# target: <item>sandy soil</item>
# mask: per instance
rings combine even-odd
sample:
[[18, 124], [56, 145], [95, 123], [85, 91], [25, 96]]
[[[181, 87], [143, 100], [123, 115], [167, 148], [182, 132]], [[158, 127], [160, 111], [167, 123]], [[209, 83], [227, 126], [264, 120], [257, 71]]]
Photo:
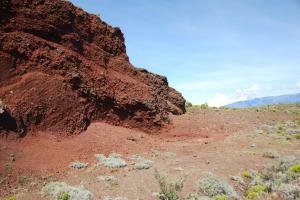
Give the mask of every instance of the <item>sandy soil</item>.
[[[36, 199], [42, 199], [41, 190], [44, 184], [50, 180], [59, 180], [75, 186], [82, 185], [94, 194], [95, 199], [101, 199], [106, 195], [114, 197], [121, 196], [130, 199], [155, 199], [151, 194], [158, 191], [158, 186], [154, 176], [154, 169], [168, 176], [171, 181], [183, 176], [187, 176], [183, 193], [187, 193], [196, 189], [196, 183], [204, 171], [209, 171], [230, 181], [230, 176], [239, 174], [246, 169], [256, 169], [271, 161], [261, 155], [268, 149], [275, 149], [282, 154], [300, 156], [300, 141], [284, 142], [268, 136], [255, 133], [255, 130], [263, 124], [272, 124], [300, 118], [296, 115], [270, 112], [257, 112], [253, 110], [207, 110], [191, 109], [187, 114], [179, 116], [172, 116], [172, 125], [167, 129], [154, 135], [149, 135], [139, 131], [108, 125], [104, 123], [94, 123], [81, 135], [65, 138], [48, 133], [38, 133], [26, 137], [18, 141], [1, 139], [0, 143], [1, 197], [5, 198], [9, 193], [13, 193], [19, 199], [29, 200]], [[101, 153], [108, 154], [112, 152], [120, 153], [128, 162], [128, 157], [137, 154], [154, 161], [154, 166], [147, 170], [136, 170], [130, 165], [124, 168], [111, 170], [102, 166], [97, 168], [94, 154]], [[116, 176], [119, 184], [111, 184], [97, 181], [96, 177], [103, 174]], [[82, 170], [70, 169], [69, 163], [76, 160], [89, 163], [89, 167]], [[11, 154], [14, 154], [15, 161], [11, 162]], [[21, 181], [25, 177], [30, 177], [28, 181]]]

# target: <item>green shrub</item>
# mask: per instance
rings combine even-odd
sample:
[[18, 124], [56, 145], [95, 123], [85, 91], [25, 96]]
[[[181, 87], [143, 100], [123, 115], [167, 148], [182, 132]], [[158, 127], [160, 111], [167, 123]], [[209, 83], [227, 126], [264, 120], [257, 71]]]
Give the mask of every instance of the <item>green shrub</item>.
[[49, 182], [43, 187], [42, 192], [43, 196], [52, 198], [53, 199], [61, 200], [66, 197], [65, 193], [66, 194], [68, 195], [68, 199], [77, 200], [92, 200], [93, 198], [93, 196], [91, 192], [87, 190], [82, 186], [76, 187], [65, 184], [67, 183], [61, 182]]
[[298, 134], [295, 134], [295, 138], [300, 140], [300, 133], [296, 133]]
[[252, 177], [249, 171], [245, 171], [243, 172], [242, 172], [241, 176], [244, 178], [252, 178]]
[[203, 109], [208, 109], [209, 108], [208, 103], [204, 103], [200, 105], [200, 108]]
[[216, 200], [227, 200], [227, 196], [223, 194], [224, 195], [218, 195], [216, 198]]
[[181, 190], [182, 191], [184, 180], [184, 178], [180, 178], [179, 180], [174, 183], [167, 183], [166, 178], [160, 175], [156, 169], [155, 172], [155, 177], [158, 182], [160, 189], [160, 193], [159, 191], [160, 197], [159, 195], [160, 200], [181, 200], [183, 199], [180, 195]]
[[69, 194], [66, 192], [64, 192], [61, 198], [61, 200], [69, 200]]
[[264, 152], [263, 156], [269, 158], [274, 159], [275, 158], [279, 158], [280, 156], [280, 155], [277, 151], [273, 150], [266, 150], [268, 151]]
[[300, 164], [296, 164], [298, 165], [294, 165], [289, 168], [289, 171], [295, 173], [300, 173]]
[[226, 181], [221, 178], [216, 176], [211, 173], [206, 173], [205, 177], [198, 182], [198, 193], [205, 196], [214, 197], [214, 198], [221, 195], [225, 195], [229, 197], [237, 198], [238, 195], [237, 194], [233, 187], [229, 185]]
[[247, 194], [247, 199], [254, 199], [258, 197], [263, 194], [266, 190], [266, 187], [262, 185], [257, 185], [250, 187]]
[[11, 196], [6, 199], [8, 200], [16, 200], [16, 197], [12, 196]]
[[185, 108], [189, 108], [193, 106], [194, 105], [190, 102], [186, 101], [185, 104]]

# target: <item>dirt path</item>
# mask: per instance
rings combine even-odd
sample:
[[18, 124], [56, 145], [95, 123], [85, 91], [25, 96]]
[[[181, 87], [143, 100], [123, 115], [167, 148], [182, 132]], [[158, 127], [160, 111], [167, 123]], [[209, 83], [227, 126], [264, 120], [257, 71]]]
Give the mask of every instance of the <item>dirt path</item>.
[[[154, 177], [154, 169], [158, 169], [162, 174], [166, 174], [171, 180], [187, 174], [187, 178], [183, 193], [188, 193], [195, 189], [195, 184], [204, 171], [209, 171], [228, 180], [233, 175], [240, 174], [243, 170], [251, 168], [255, 169], [270, 161], [270, 160], [261, 156], [267, 149], [275, 149], [284, 154], [300, 156], [300, 142], [283, 143], [265, 135], [257, 134], [254, 130], [264, 124], [275, 124], [299, 118], [299, 116], [280, 113], [231, 110], [204, 110], [194, 109], [181, 116], [172, 116], [173, 126], [158, 135], [148, 135], [142, 132], [108, 125], [103, 123], [94, 123], [83, 134], [69, 138], [62, 138], [41, 132], [36, 136], [29, 136], [19, 141], [10, 141], [4, 140], [0, 141], [1, 148], [0, 155], [2, 179], [9, 174], [7, 167], [11, 154], [14, 154], [15, 161], [11, 163], [10, 177], [1, 183], [1, 197], [7, 196], [8, 192], [15, 192], [16, 198], [26, 200], [41, 199], [40, 191], [44, 183], [51, 179], [56, 179], [72, 185], [82, 185], [94, 194], [95, 199], [101, 199], [107, 195], [114, 197], [121, 196], [130, 199], [154, 199], [151, 194], [158, 191], [158, 187]], [[155, 162], [154, 166], [147, 170], [135, 170], [132, 165], [121, 169], [113, 170], [103, 167], [95, 167], [96, 161], [94, 154], [101, 153], [106, 155], [112, 152], [118, 152], [128, 162], [130, 156], [137, 154]], [[105, 174], [117, 176], [117, 184], [106, 183], [97, 180], [96, 177]], [[69, 163], [76, 160], [89, 163], [89, 167], [82, 170], [70, 169]], [[30, 177], [30, 182], [15, 184], [25, 177]]]

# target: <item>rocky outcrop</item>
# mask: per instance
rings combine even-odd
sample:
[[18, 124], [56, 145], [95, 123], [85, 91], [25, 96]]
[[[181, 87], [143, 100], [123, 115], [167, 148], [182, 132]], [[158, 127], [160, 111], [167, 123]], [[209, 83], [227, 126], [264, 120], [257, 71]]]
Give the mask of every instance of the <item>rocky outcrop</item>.
[[[79, 133], [87, 128], [92, 121], [104, 121], [112, 124], [152, 131], [160, 128], [169, 121], [168, 113], [181, 114], [185, 112], [184, 106], [185, 100], [177, 91], [169, 87], [165, 77], [150, 73], [145, 70], [136, 68], [130, 64], [126, 51], [123, 34], [119, 28], [113, 28], [101, 20], [98, 16], [89, 14], [74, 6], [69, 2], [61, 0], [2, 0], [0, 5], [0, 97], [8, 108], [6, 112], [15, 122], [14, 130], [22, 134], [27, 131], [49, 131], [73, 134]], [[4, 125], [0, 123], [0, 129], [5, 130]]]

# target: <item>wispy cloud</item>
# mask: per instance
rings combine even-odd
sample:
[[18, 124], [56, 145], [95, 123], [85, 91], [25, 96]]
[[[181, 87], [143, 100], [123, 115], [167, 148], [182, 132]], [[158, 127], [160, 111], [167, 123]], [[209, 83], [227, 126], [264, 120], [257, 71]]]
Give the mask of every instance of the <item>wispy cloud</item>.
[[242, 89], [237, 89], [236, 92], [235, 96], [236, 100], [244, 100], [253, 98], [258, 96], [260, 93], [262, 89], [260, 85], [256, 84], [248, 88]]
[[221, 106], [226, 105], [233, 102], [245, 100], [254, 98], [259, 96], [263, 94], [265, 89], [263, 89], [260, 85], [256, 84], [255, 84], [251, 86], [252, 87], [241, 89], [237, 89], [233, 95], [224, 94], [220, 93], [216, 93], [214, 97], [210, 100], [208, 102], [209, 105], [212, 106], [220, 107]]
[[214, 94], [216, 95], [208, 102], [209, 106], [214, 106], [218, 107], [229, 104], [229, 103], [233, 102], [233, 100], [229, 95], [217, 93], [218, 94]]

